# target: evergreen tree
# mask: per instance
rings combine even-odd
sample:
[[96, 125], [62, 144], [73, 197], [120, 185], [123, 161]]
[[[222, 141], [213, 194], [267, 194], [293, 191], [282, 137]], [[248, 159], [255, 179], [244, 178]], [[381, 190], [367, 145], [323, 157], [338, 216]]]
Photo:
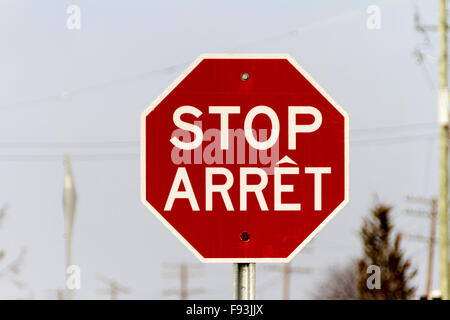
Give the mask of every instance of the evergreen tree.
[[[370, 300], [374, 299], [379, 300], [391, 300], [408, 299], [412, 298], [415, 292], [416, 288], [411, 285], [411, 281], [416, 274], [416, 270], [412, 270], [410, 259], [404, 258], [404, 254], [400, 247], [401, 241], [401, 237], [400, 233], [394, 234], [392, 221], [390, 215], [392, 208], [378, 203], [371, 211], [371, 215], [364, 219], [363, 225], [360, 234], [363, 245], [363, 256], [358, 263], [358, 271], [359, 273], [358, 284], [359, 299]], [[380, 267], [380, 288], [369, 289], [368, 283], [371, 274], [366, 272], [371, 265]]]

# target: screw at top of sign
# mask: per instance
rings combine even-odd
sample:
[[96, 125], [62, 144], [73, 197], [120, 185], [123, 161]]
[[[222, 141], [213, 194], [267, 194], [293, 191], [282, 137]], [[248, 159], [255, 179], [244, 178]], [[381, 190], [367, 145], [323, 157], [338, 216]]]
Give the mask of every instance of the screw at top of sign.
[[241, 76], [241, 80], [244, 81], [248, 81], [250, 76], [249, 75], [249, 74], [245, 72], [246, 73], [242, 73]]

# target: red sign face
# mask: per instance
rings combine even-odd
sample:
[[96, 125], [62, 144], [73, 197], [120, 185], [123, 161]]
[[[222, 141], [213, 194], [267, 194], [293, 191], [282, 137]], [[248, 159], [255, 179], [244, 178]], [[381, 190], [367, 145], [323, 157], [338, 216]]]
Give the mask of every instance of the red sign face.
[[202, 262], [289, 262], [348, 201], [348, 116], [288, 54], [253, 55], [225, 54], [221, 55], [201, 55], [142, 115], [142, 201]]

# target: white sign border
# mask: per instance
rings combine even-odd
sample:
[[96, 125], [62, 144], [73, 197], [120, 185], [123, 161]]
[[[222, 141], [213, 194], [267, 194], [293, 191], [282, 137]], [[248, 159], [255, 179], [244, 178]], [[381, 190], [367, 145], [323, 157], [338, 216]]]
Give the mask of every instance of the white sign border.
[[[188, 66], [178, 78], [170, 84], [168, 88], [142, 112], [141, 117], [141, 202], [171, 231], [201, 262], [208, 263], [289, 263], [324, 227], [328, 222], [332, 220], [336, 215], [349, 202], [349, 117], [345, 110], [336, 103], [319, 85], [289, 54], [259, 54], [223, 53], [201, 54], [192, 64]], [[205, 59], [286, 59], [340, 112], [344, 116], [345, 122], [345, 185], [344, 200], [287, 258], [205, 258], [170, 224], [167, 221], [146, 199], [146, 146], [145, 119], [155, 108], [180, 82], [186, 78], [189, 73], [197, 67], [200, 62]]]

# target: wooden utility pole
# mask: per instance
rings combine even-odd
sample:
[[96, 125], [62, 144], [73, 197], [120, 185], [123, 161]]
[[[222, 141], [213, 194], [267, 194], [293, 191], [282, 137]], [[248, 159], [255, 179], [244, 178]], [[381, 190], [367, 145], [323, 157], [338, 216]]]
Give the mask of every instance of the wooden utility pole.
[[432, 205], [430, 219], [430, 229], [429, 250], [428, 261], [427, 284], [427, 299], [431, 301], [432, 295], [432, 280], [433, 264], [434, 252], [435, 236], [437, 209], [437, 202], [434, 198], [432, 201]]
[[285, 263], [283, 269], [283, 300], [289, 300], [290, 286], [290, 275], [292, 271], [291, 269], [291, 265], [287, 263]]
[[101, 290], [97, 290], [97, 293], [105, 294], [109, 295], [111, 300], [117, 300], [118, 294], [121, 293], [127, 294], [131, 292], [132, 291], [128, 288], [122, 286], [117, 282], [111, 279], [107, 279], [100, 276], [99, 280], [107, 284], [108, 288], [106, 289]]
[[439, 79], [438, 102], [439, 140], [440, 159], [439, 162], [439, 197], [438, 201], [439, 219], [439, 236], [440, 278], [440, 286], [442, 299], [448, 300], [450, 295], [449, 280], [448, 241], [448, 159], [449, 121], [449, 114], [448, 105], [449, 101], [448, 86], [448, 49], [447, 32], [448, 28], [447, 21], [447, 7], [446, 0], [438, 0], [439, 19], [437, 28], [434, 26], [425, 26], [420, 24], [418, 14], [416, 14], [415, 21], [416, 30], [425, 34], [425, 36], [427, 31], [433, 31], [438, 30], [439, 46]]
[[[177, 264], [164, 264], [164, 268], [172, 268], [174, 267], [179, 269], [177, 273], [172, 273], [163, 275], [166, 277], [176, 277], [180, 279], [180, 289], [170, 289], [163, 292], [164, 295], [178, 295], [181, 300], [187, 300], [189, 295], [202, 293], [205, 291], [202, 289], [194, 289], [188, 290], [188, 276], [190, 275], [188, 272], [188, 265], [185, 263], [181, 263]], [[191, 268], [199, 267], [199, 265], [190, 265]]]
[[187, 298], [188, 293], [187, 288], [187, 268], [186, 264], [180, 264], [180, 299], [182, 300], [186, 300]]
[[282, 272], [283, 276], [282, 298], [284, 300], [289, 300], [290, 292], [290, 280], [291, 274], [307, 274], [312, 272], [312, 268], [298, 267], [292, 267], [290, 263], [287, 263], [282, 266], [267, 266], [266, 270], [273, 271]]
[[425, 237], [416, 235], [406, 235], [406, 239], [422, 241], [428, 243], [428, 263], [427, 270], [426, 291], [426, 295], [428, 300], [432, 300], [432, 276], [433, 272], [434, 252], [434, 246], [436, 243], [436, 226], [438, 203], [437, 199], [431, 199], [415, 197], [408, 197], [407, 199], [412, 201], [419, 202], [430, 205], [430, 211], [412, 210], [405, 211], [410, 214], [428, 217], [430, 220], [430, 233], [429, 237]]
[[448, 271], [448, 142], [449, 136], [448, 93], [448, 60], [447, 33], [447, 17], [446, 0], [439, 0], [439, 20], [438, 29], [440, 46], [439, 61], [439, 98], [438, 96], [439, 108], [440, 138], [440, 171], [439, 175], [440, 179], [439, 198], [439, 229], [440, 251], [440, 284], [442, 300], [449, 300]]

